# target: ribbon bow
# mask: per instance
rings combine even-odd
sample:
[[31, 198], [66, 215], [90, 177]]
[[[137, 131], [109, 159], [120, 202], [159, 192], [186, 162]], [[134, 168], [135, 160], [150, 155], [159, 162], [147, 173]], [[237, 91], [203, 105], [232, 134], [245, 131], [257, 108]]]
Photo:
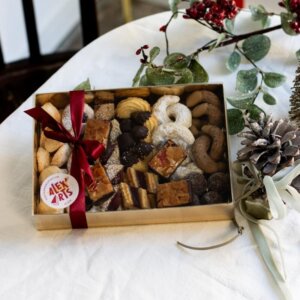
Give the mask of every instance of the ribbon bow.
[[88, 228], [85, 212], [85, 193], [84, 189], [85, 185], [89, 186], [95, 181], [88, 162], [88, 156], [96, 160], [104, 150], [104, 145], [94, 140], [82, 140], [81, 134], [82, 120], [84, 108], [84, 91], [70, 91], [70, 111], [72, 126], [75, 135], [73, 135], [65, 129], [63, 125], [59, 123], [40, 107], [33, 108], [26, 111], [25, 112], [36, 120], [41, 123], [45, 136], [48, 138], [71, 144], [73, 149], [72, 152], [71, 175], [75, 177], [79, 185], [79, 193], [77, 198], [71, 206], [69, 211], [72, 228]]

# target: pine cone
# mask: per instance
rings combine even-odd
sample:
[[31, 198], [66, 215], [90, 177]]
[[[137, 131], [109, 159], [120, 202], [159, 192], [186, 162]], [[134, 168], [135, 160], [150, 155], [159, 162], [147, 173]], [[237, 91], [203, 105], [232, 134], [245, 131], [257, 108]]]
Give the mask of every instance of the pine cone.
[[238, 160], [243, 161], [249, 160], [257, 169], [261, 171], [263, 175], [267, 175], [271, 176], [281, 169], [285, 167], [293, 165], [294, 161], [300, 157], [300, 130], [294, 125], [287, 120], [281, 119], [273, 122], [271, 116], [265, 117], [262, 113], [259, 121], [252, 120], [248, 117], [245, 118], [246, 125], [250, 130], [242, 132], [237, 136], [245, 138], [241, 143], [244, 147], [237, 152]]

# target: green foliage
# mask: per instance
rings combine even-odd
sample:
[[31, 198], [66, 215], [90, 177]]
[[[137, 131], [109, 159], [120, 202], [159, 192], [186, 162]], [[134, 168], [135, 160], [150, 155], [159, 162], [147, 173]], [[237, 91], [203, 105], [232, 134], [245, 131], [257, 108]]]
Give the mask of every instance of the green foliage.
[[169, 6], [172, 12], [175, 13], [178, 11], [178, 4], [182, 1], [180, 0], [169, 0]]
[[300, 59], [300, 48], [296, 53], [296, 57], [299, 61]]
[[157, 56], [158, 56], [160, 52], [160, 48], [158, 47], [154, 47], [150, 50], [149, 55], [150, 63], [152, 63]]
[[186, 68], [186, 69], [181, 70], [180, 75], [181, 76], [179, 80], [175, 83], [180, 84], [184, 84], [193, 83], [194, 78], [193, 75], [192, 71], [190, 69]]
[[240, 132], [244, 129], [245, 124], [242, 111], [238, 109], [229, 109], [227, 110], [227, 114], [228, 126], [229, 134], [232, 135], [236, 134]]
[[264, 83], [269, 87], [274, 88], [281, 86], [286, 80], [286, 77], [283, 75], [278, 73], [272, 72], [265, 72], [263, 76]]
[[234, 19], [225, 19], [224, 25], [225, 23], [225, 28], [229, 33], [233, 33], [234, 32], [234, 28], [235, 22], [234, 24]]
[[140, 77], [145, 67], [144, 63], [143, 65], [142, 63], [138, 70], [134, 78], [133, 77], [133, 82], [132, 86], [138, 86], [140, 79]]
[[216, 41], [216, 42], [213, 43], [209, 48], [209, 52], [216, 48], [226, 37], [226, 34], [225, 33], [221, 33], [221, 35], [220, 33]]
[[246, 70], [240, 70], [237, 74], [236, 86], [236, 90], [240, 91], [242, 93], [248, 93], [253, 91], [256, 87], [258, 82], [257, 75], [258, 72], [256, 68], [252, 68], [254, 69]]
[[233, 97], [227, 97], [227, 100], [233, 107], [241, 109], [248, 109], [250, 105], [251, 105], [254, 103], [256, 95], [255, 93], [250, 93], [252, 94], [241, 95]]
[[263, 99], [266, 104], [271, 105], [275, 105], [277, 101], [276, 101], [275, 97], [270, 94], [266, 92], [264, 92], [263, 95]]
[[164, 67], [167, 68], [175, 70], [179, 70], [182, 69], [187, 68], [190, 63], [190, 58], [181, 53], [173, 53], [169, 55], [164, 59]]
[[209, 81], [209, 76], [205, 69], [203, 67], [196, 59], [192, 59], [190, 64], [189, 67], [189, 68], [193, 74], [194, 83], [204, 83]]
[[246, 200], [245, 203], [246, 208], [246, 212], [257, 219], [264, 219], [268, 220], [272, 219], [272, 216], [269, 207], [265, 206], [263, 203]]
[[254, 61], [258, 61], [265, 57], [268, 53], [270, 49], [271, 43], [270, 39], [268, 36], [260, 34], [259, 34], [248, 37], [243, 43], [242, 46], [243, 51], [247, 58], [248, 58]]
[[160, 68], [154, 68], [148, 67], [146, 70], [146, 76], [147, 82], [151, 85], [166, 85], [173, 84], [175, 81], [175, 76], [172, 74], [165, 72]]
[[144, 74], [140, 79], [139, 86], [146, 86], [151, 84], [149, 83], [146, 75], [147, 74]]
[[237, 70], [239, 66], [241, 61], [241, 57], [239, 53], [235, 51], [233, 52], [232, 52], [228, 59], [226, 63], [226, 66], [229, 71], [233, 72]]
[[260, 118], [260, 114], [263, 113], [265, 114], [263, 115], [266, 115], [264, 111], [261, 108], [254, 104], [250, 105], [249, 105], [247, 110], [249, 114], [249, 117], [254, 120], [259, 120]]
[[261, 21], [262, 27], [265, 28], [269, 26], [270, 20], [268, 16], [267, 11], [264, 7], [264, 6], [260, 4], [258, 5], [250, 5], [249, 7], [252, 15], [252, 19], [255, 21]]
[[82, 82], [73, 89], [76, 90], [83, 90], [88, 91], [86, 90], [91, 90], [91, 86], [89, 78], [86, 79], [86, 80]]
[[281, 20], [282, 28], [286, 34], [294, 36], [294, 35], [298, 35], [297, 34], [290, 26], [290, 23], [293, 19], [293, 14], [290, 12], [283, 12], [280, 14]]

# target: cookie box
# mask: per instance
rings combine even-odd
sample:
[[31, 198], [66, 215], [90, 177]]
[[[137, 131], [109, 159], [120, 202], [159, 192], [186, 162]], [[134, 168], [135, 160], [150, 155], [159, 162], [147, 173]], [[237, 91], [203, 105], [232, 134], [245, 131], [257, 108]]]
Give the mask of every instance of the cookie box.
[[[89, 227], [189, 222], [232, 219], [233, 211], [226, 124], [226, 112], [223, 94], [223, 86], [219, 84], [185, 85], [147, 87], [88, 91], [84, 92], [62, 92], [36, 95], [36, 108], [40, 107], [59, 123], [63, 125], [63, 131], [72, 136], [76, 135], [72, 118], [74, 112], [73, 98], [82, 95], [83, 113], [80, 117], [81, 130], [77, 137], [82, 141], [96, 141], [97, 146], [102, 145], [105, 150], [97, 156], [91, 156], [86, 153], [84, 158], [79, 159], [87, 162], [94, 179], [93, 184], [78, 185], [77, 190], [81, 195], [84, 204], [81, 209]], [[33, 217], [38, 230], [74, 228], [71, 218], [72, 208], [56, 206], [63, 198], [56, 199], [52, 194], [58, 191], [62, 185], [50, 185], [52, 206], [45, 200], [44, 187], [48, 179], [56, 176], [74, 173], [73, 167], [78, 169], [79, 158], [74, 153], [74, 146], [63, 139], [50, 138], [45, 132], [47, 126], [34, 121], [34, 155], [33, 178]]]

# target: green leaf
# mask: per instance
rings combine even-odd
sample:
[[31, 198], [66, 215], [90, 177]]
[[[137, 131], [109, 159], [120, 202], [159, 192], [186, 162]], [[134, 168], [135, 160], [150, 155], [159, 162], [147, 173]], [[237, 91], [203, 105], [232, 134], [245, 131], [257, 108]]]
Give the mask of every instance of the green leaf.
[[86, 80], [82, 82], [73, 89], [76, 90], [83, 90], [88, 91], [86, 90], [91, 90], [91, 86], [89, 78], [86, 79]]
[[133, 77], [133, 82], [132, 86], [134, 87], [139, 85], [138, 84], [140, 79], [140, 77], [144, 69], [145, 65], [143, 64], [141, 64], [134, 78]]
[[263, 78], [264, 83], [269, 87], [274, 88], [281, 86], [286, 80], [286, 77], [283, 75], [278, 73], [270, 72], [265, 72]]
[[299, 61], [300, 59], [300, 49], [296, 52], [296, 56]]
[[235, 51], [233, 52], [232, 52], [228, 59], [226, 63], [226, 66], [229, 71], [234, 72], [239, 66], [241, 61], [241, 57], [239, 53]]
[[233, 33], [234, 31], [234, 23], [235, 25], [234, 20], [236, 19], [225, 19], [225, 28], [229, 33]]
[[258, 4], [260, 5], [251, 5], [249, 6], [252, 16], [252, 20], [257, 21], [261, 21], [262, 25], [263, 28], [268, 27], [269, 23], [270, 23], [270, 19], [267, 14], [267, 10], [263, 7], [265, 6]]
[[175, 13], [178, 11], [178, 4], [182, 1], [180, 0], [169, 0], [169, 6], [172, 12]]
[[150, 62], [151, 64], [157, 56], [158, 56], [160, 52], [160, 48], [158, 47], [154, 47], [150, 50], [149, 54]]
[[147, 79], [150, 85], [166, 85], [173, 84], [175, 81], [175, 76], [169, 73], [165, 72], [158, 68], [152, 68], [148, 67], [146, 71], [146, 73]]
[[192, 83], [193, 81], [194, 80], [192, 71], [190, 71], [190, 70], [186, 68], [181, 71], [181, 78], [175, 83], [179, 84], [183, 84]]
[[238, 109], [228, 109], [227, 111], [227, 115], [229, 134], [232, 135], [237, 134], [243, 130], [245, 125], [242, 111]]
[[282, 28], [286, 34], [291, 35], [293, 36], [298, 34], [290, 27], [290, 23], [293, 19], [293, 14], [291, 13], [282, 12], [280, 15], [281, 19]]
[[243, 51], [247, 58], [248, 58], [254, 61], [258, 61], [260, 60], [267, 55], [270, 49], [271, 43], [270, 39], [268, 36], [260, 34], [259, 34], [248, 37], [243, 43], [242, 46]]
[[264, 111], [256, 105], [254, 104], [250, 105], [249, 105], [247, 110], [249, 113], [249, 117], [254, 120], [259, 120], [260, 118], [260, 114], [263, 113], [265, 114], [263, 115], [266, 115]]
[[248, 109], [249, 106], [254, 103], [255, 99], [255, 93], [251, 93], [253, 94], [239, 95], [241, 96], [231, 97], [227, 97], [227, 100], [233, 107], [241, 109]]
[[208, 51], [210, 52], [211, 51], [217, 47], [226, 37], [226, 34], [224, 33], [223, 33], [219, 34], [219, 35], [215, 43], [214, 43], [210, 46]]
[[241, 70], [237, 73], [236, 90], [240, 91], [242, 93], [247, 93], [251, 92], [256, 88], [258, 80], [257, 79], [257, 73], [258, 73], [257, 69], [253, 68], [254, 69], [246, 70]]
[[185, 55], [181, 53], [173, 53], [169, 55], [164, 59], [164, 67], [172, 69], [178, 70], [182, 69], [187, 68], [190, 62], [190, 58]]
[[146, 86], [150, 85], [148, 81], [148, 79], [146, 75], [144, 74], [141, 78], [139, 82], [139, 86]]
[[266, 92], [264, 92], [263, 95], [263, 99], [266, 104], [270, 105], [274, 105], [276, 104], [276, 100], [275, 97], [274, 97], [268, 93]]
[[197, 83], [201, 83], [208, 82], [209, 80], [209, 76], [205, 69], [203, 67], [196, 59], [192, 59], [190, 64], [189, 67], [189, 68], [193, 74], [194, 81], [192, 82]]

